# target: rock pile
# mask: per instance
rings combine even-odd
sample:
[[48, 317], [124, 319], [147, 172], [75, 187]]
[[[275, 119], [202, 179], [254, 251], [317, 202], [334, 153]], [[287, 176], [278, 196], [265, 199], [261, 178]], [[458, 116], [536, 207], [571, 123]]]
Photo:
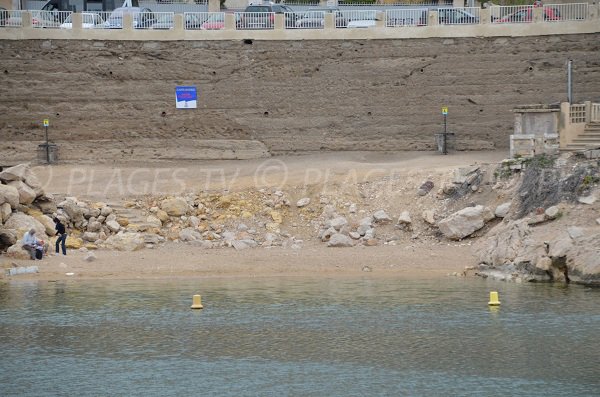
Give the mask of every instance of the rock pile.
[[27, 164], [23, 164], [12, 167], [0, 172], [0, 251], [8, 250], [16, 256], [23, 258], [28, 258], [28, 254], [20, 248], [19, 239], [30, 229], [35, 229], [39, 240], [48, 241], [48, 235], [54, 235], [54, 223], [48, 215], [54, 208], [52, 195], [46, 195], [40, 183], [32, 172]]

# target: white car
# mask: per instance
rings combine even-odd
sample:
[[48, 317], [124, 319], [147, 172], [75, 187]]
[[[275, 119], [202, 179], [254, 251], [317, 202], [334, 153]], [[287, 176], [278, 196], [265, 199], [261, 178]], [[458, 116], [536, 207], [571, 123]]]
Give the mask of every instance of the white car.
[[365, 11], [361, 12], [358, 12], [348, 15], [348, 21], [347, 28], [369, 28], [376, 27], [377, 21], [378, 16], [376, 11]]
[[376, 20], [355, 20], [348, 22], [347, 28], [367, 28], [376, 27]]
[[[92, 29], [98, 26], [103, 27], [104, 21], [99, 14], [95, 13], [83, 12], [85, 13], [81, 13], [82, 17], [82, 29]], [[69, 15], [65, 20], [60, 26], [60, 28], [65, 29], [72, 29], [72, 15]]]

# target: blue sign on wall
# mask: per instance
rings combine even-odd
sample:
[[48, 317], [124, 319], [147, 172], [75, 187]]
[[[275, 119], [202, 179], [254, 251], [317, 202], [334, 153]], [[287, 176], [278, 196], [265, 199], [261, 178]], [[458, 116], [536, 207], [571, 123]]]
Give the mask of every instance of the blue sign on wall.
[[197, 92], [195, 86], [176, 86], [176, 109], [193, 109], [197, 108]]

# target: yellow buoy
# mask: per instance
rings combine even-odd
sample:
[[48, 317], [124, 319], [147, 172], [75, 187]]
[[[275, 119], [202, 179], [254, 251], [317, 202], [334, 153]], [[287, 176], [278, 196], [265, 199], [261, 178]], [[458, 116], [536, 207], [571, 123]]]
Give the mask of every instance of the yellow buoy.
[[500, 305], [500, 303], [498, 293], [497, 291], [491, 291], [490, 294], [490, 300], [488, 303], [488, 305], [495, 306]]
[[201, 302], [201, 295], [193, 295], [193, 301], [191, 307], [191, 309], [203, 309], [203, 306]]

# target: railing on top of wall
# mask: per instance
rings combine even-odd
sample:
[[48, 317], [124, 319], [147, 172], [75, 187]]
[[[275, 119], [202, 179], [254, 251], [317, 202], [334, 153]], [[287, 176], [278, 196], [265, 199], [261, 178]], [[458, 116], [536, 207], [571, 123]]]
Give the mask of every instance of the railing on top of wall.
[[574, 124], [583, 123], [587, 123], [591, 122], [596, 123], [600, 123], [600, 103], [586, 102], [582, 104], [571, 104], [569, 107], [569, 114], [570, 122]]
[[586, 105], [584, 104], [572, 104], [571, 103], [569, 112], [570, 116], [570, 121], [575, 124], [578, 123], [585, 123], [586, 121]]
[[[389, 38], [396, 35], [404, 37], [430, 37], [479, 36], [518, 35], [516, 36], [585, 33], [600, 33], [600, 5], [578, 8], [576, 4], [566, 4], [572, 12], [558, 11], [555, 15], [564, 15], [565, 22], [557, 24], [557, 20], [542, 18], [543, 7], [515, 7], [526, 13], [533, 9], [533, 18], [526, 30], [518, 27], [519, 21], [508, 14], [501, 18], [496, 16], [505, 15], [498, 11], [502, 7], [492, 7], [488, 9], [466, 8], [401, 8], [382, 10], [364, 9], [353, 10], [347, 9], [326, 12], [314, 11], [298, 11], [282, 14], [253, 15], [241, 12], [229, 13], [188, 12], [182, 15], [171, 12], [153, 12], [144, 14], [145, 20], [138, 20], [134, 15], [118, 15], [98, 12], [70, 13], [43, 12], [39, 10], [27, 11], [0, 11], [0, 37], [15, 39], [41, 38], [90, 39], [97, 37], [111, 40], [111, 35], [107, 32], [100, 36], [90, 35], [90, 30], [115, 30], [115, 40], [143, 40], [145, 36], [133, 35], [122, 30], [133, 30], [140, 33], [146, 30], [164, 29], [171, 31], [162, 36], [148, 35], [148, 39], [160, 40], [223, 39], [227, 40], [239, 38], [237, 31], [256, 31], [259, 38], [276, 40], [297, 38], [328, 39], [333, 34], [339, 38]], [[49, 27], [87, 31], [65, 35], [50, 34], [51, 30], [37, 28], [35, 34], [30, 29], [36, 27]], [[203, 36], [180, 34], [191, 30], [203, 31], [210, 30], [222, 30], [223, 34], [207, 33]], [[412, 27], [411, 33], [396, 29], [397, 33], [392, 32], [393, 28]], [[292, 36], [280, 35], [285, 30], [295, 30]], [[468, 30], [461, 31], [459, 26], [443, 28], [452, 25], [467, 25]], [[492, 20], [504, 27], [493, 26]], [[374, 29], [345, 29], [351, 27]], [[96, 22], [85, 22], [92, 17]], [[23, 28], [25, 32], [14, 32]], [[127, 19], [127, 26], [121, 25]], [[554, 28], [543, 26], [552, 24]]]
[[600, 123], [600, 103], [592, 103], [591, 106], [591, 110], [590, 121], [596, 123]]

